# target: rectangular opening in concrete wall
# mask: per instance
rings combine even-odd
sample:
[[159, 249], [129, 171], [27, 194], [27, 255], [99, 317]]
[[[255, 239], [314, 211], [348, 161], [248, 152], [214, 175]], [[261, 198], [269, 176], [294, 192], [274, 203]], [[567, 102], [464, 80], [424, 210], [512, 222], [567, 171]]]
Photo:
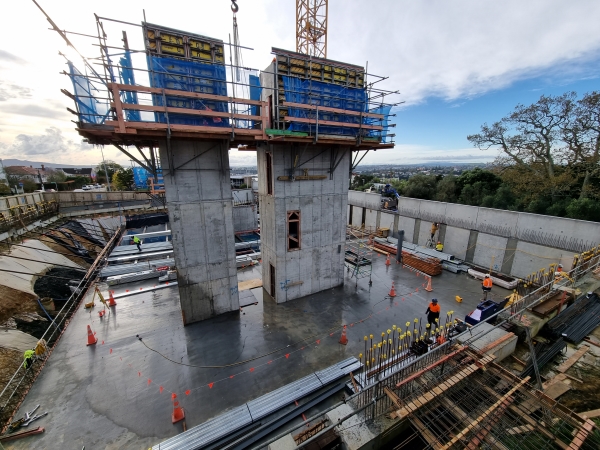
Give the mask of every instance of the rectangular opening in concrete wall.
[[266, 155], [266, 172], [267, 194], [269, 195], [273, 195], [273, 179], [272, 157], [271, 153], [267, 152]]
[[275, 299], [275, 281], [276, 277], [275, 268], [272, 264], [269, 264], [270, 283], [270, 294], [273, 299]]
[[300, 211], [288, 211], [287, 215], [288, 235], [288, 251], [299, 250], [301, 247], [300, 220]]

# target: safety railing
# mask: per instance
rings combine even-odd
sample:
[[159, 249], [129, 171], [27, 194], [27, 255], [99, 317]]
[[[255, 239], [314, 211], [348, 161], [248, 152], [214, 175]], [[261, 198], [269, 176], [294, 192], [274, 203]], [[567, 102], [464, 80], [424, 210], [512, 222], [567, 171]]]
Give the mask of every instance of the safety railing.
[[[107, 84], [113, 95], [111, 106], [115, 113], [115, 120], [106, 120], [103, 125], [113, 127], [115, 133], [134, 135], [157, 130], [168, 131], [172, 133], [183, 132], [189, 132], [213, 134], [225, 134], [234, 133], [240, 136], [268, 138], [265, 133], [269, 126], [268, 103], [263, 101], [170, 89], [157, 88], [114, 83]], [[217, 101], [227, 105], [227, 111], [216, 111], [208, 108], [202, 109], [196, 109], [176, 107], [166, 105], [166, 96], [174, 98]], [[164, 105], [148, 105], [122, 102], [121, 92], [131, 92], [149, 94], [157, 97]], [[173, 116], [182, 117], [212, 119], [213, 125], [180, 124], [175, 120], [170, 120]], [[155, 114], [154, 120], [132, 121], [127, 119], [125, 111], [131, 111], [150, 112]], [[247, 105], [256, 109], [259, 114], [250, 114], [235, 112], [237, 104]], [[83, 127], [87, 130], [93, 129], [95, 124]], [[246, 127], [235, 126], [241, 123], [250, 124]], [[157, 120], [164, 115], [164, 119]], [[228, 123], [223, 122], [228, 119]]]
[[80, 281], [69, 298], [49, 325], [40, 340], [46, 342], [47, 348], [43, 354], [38, 356], [34, 364], [27, 368], [21, 364], [4, 387], [0, 393], [0, 421], [1, 433], [9, 422], [28, 391], [30, 385], [40, 373], [70, 321], [73, 314], [77, 309], [81, 300], [95, 279], [99, 267], [99, 263], [106, 254], [110, 252], [119, 241], [123, 229], [119, 228]]
[[[394, 387], [398, 383], [430, 365], [441, 360], [452, 351], [452, 340], [460, 340], [464, 345], [471, 346], [476, 341], [492, 330], [483, 328], [478, 324], [425, 354], [421, 356], [411, 355], [402, 368], [380, 379], [375, 383], [366, 387], [358, 393], [352, 396], [350, 400], [358, 410], [362, 411], [366, 419], [371, 419], [386, 413], [392, 405], [392, 401], [385, 392], [386, 387]], [[503, 310], [495, 314], [492, 318], [498, 316], [504, 319], [494, 329], [502, 325], [505, 321], [519, 316], [526, 310], [535, 306], [556, 293], [552, 288], [557, 281], [553, 280], [530, 293]], [[600, 255], [596, 255], [580, 263], [563, 277], [567, 282], [563, 287], [572, 287], [587, 274], [597, 269], [600, 265]], [[400, 398], [411, 389], [411, 383], [405, 383], [402, 388], [402, 392], [396, 392]]]

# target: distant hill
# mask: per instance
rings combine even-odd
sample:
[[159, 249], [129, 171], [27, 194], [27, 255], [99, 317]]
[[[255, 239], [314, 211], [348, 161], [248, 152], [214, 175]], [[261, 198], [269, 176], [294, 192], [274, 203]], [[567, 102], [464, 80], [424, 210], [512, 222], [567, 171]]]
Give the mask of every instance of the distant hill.
[[[32, 166], [38, 168], [43, 164], [46, 168], [80, 168], [86, 166], [68, 164], [58, 163], [43, 162], [24, 160], [15, 159], [9, 158], [3, 158], [2, 163], [5, 167], [10, 166]], [[95, 165], [91, 166], [86, 167], [94, 167]]]

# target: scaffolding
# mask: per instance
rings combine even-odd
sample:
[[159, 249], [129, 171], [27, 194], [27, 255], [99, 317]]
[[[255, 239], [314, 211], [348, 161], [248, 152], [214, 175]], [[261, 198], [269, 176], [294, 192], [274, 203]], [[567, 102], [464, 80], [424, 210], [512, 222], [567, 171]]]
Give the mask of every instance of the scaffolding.
[[348, 229], [346, 239], [345, 253], [344, 262], [347, 272], [351, 278], [355, 278], [357, 283], [359, 279], [369, 277], [369, 281], [371, 282], [372, 267], [372, 259], [373, 253], [367, 239], [359, 237], [357, 233], [350, 229]]

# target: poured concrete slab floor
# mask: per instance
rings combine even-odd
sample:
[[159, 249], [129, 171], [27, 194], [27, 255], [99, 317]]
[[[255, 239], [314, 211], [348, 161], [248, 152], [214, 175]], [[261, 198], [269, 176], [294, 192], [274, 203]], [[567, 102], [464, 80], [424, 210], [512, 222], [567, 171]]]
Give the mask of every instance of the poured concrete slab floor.
[[[439, 298], [443, 316], [452, 308], [461, 319], [473, 309], [481, 299], [480, 282], [465, 275], [446, 272], [433, 278], [433, 293], [423, 291], [424, 278], [396, 264], [386, 267], [382, 256], [374, 259], [373, 286], [369, 288], [367, 279], [346, 279], [345, 285], [287, 303], [277, 304], [260, 288], [251, 289], [257, 304], [183, 328], [177, 287], [120, 298], [113, 311], [102, 319], [98, 317], [99, 306], [90, 312], [81, 307], [76, 313], [46, 365], [18, 411], [17, 418], [40, 403], [40, 410], [50, 413], [34, 425], [45, 427], [46, 433], [4, 444], [9, 449], [104, 448], [108, 449], [147, 448], [181, 432], [183, 423], [171, 424], [173, 392], [185, 410], [185, 421], [188, 429], [228, 410], [350, 356], [358, 356], [364, 349], [363, 335], [380, 333], [395, 324], [403, 328], [405, 322], [424, 315], [430, 298]], [[239, 272], [239, 281], [260, 277], [260, 265]], [[153, 280], [117, 287], [116, 294], [153, 285]], [[95, 346], [87, 346], [86, 327], [89, 323], [99, 340]], [[338, 344], [341, 324], [348, 324], [348, 346]], [[398, 294], [395, 299], [386, 298], [393, 280]], [[509, 292], [494, 286], [492, 297], [502, 297]], [[455, 303], [455, 295], [463, 296], [463, 303]]]

